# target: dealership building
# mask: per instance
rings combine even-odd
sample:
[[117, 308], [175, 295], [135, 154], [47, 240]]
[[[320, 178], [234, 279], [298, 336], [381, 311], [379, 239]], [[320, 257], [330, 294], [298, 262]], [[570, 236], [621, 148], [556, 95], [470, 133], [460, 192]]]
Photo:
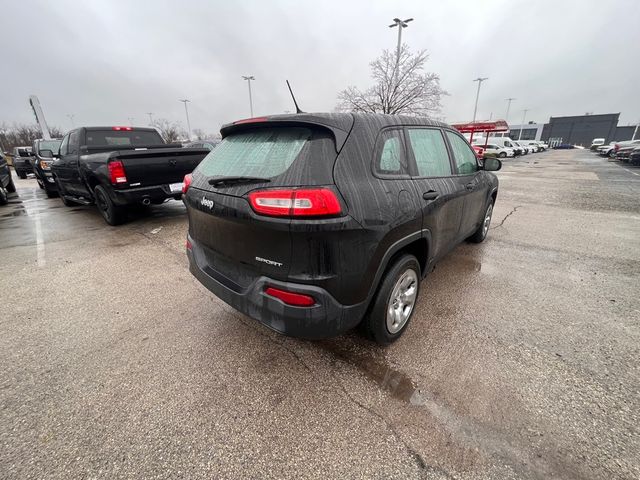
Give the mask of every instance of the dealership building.
[[[540, 140], [555, 143], [565, 143], [589, 147], [594, 138], [605, 138], [605, 143], [616, 141], [632, 140], [636, 126], [618, 126], [620, 113], [607, 114], [555, 117], [551, 117], [546, 124], [531, 122], [524, 125], [509, 125], [510, 131], [506, 134], [513, 139], [532, 140]], [[635, 136], [640, 139], [640, 128]]]

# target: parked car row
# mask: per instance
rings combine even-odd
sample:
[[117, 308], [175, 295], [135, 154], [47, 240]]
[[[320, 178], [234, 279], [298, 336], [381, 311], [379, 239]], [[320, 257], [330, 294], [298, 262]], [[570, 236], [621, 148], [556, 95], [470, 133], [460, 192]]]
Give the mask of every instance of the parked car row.
[[[611, 143], [607, 145], [602, 144], [593, 149], [594, 145], [592, 145], [592, 151], [604, 157], [614, 158], [623, 162], [635, 165], [640, 165], [640, 139], [636, 140], [611, 142]], [[594, 139], [594, 144], [601, 139]]]
[[502, 158], [514, 157], [543, 151], [547, 149], [548, 145], [540, 141], [528, 140], [514, 140], [509, 137], [477, 137], [473, 139], [473, 146], [482, 147], [484, 150], [483, 155], [488, 156]]

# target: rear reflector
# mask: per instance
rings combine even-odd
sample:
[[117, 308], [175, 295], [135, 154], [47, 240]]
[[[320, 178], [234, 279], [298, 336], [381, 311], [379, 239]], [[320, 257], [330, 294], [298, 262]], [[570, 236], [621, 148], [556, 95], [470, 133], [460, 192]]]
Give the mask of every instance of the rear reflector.
[[325, 188], [318, 188], [314, 189], [293, 189], [263, 190], [251, 192], [249, 196], [250, 204], [255, 212], [262, 215], [273, 216], [308, 217], [336, 216], [341, 213], [340, 203], [336, 195], [332, 190]]
[[243, 119], [233, 122], [234, 125], [250, 123], [253, 123], [264, 122], [268, 120], [268, 117], [255, 117], [253, 118]]
[[289, 305], [298, 306], [311, 306], [315, 304], [315, 299], [311, 296], [303, 294], [296, 293], [283, 290], [272, 287], [268, 287], [265, 289], [265, 293], [280, 300]]
[[192, 180], [192, 174], [186, 174], [183, 180], [182, 193], [185, 194], [186, 194], [191, 184]]
[[116, 161], [112, 161], [108, 163], [108, 168], [110, 175], [110, 179], [112, 184], [118, 184], [127, 183], [127, 179], [123, 164], [121, 161], [117, 160]]

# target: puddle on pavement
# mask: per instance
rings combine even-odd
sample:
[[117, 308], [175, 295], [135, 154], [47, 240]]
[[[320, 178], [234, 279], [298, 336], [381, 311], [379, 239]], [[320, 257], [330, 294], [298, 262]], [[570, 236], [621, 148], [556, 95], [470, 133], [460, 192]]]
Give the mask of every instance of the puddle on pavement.
[[383, 356], [366, 350], [359, 346], [351, 347], [338, 338], [337, 340], [325, 340], [316, 342], [316, 344], [339, 359], [357, 368], [370, 380], [374, 382], [383, 390], [387, 392], [397, 399], [409, 404], [418, 406], [426, 404], [426, 397], [414, 380], [405, 373], [391, 367]]

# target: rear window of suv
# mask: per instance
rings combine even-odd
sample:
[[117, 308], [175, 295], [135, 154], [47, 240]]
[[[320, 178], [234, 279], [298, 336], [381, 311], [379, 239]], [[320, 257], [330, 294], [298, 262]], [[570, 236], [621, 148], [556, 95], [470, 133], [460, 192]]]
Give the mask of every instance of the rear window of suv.
[[234, 134], [227, 137], [213, 150], [208, 154], [198, 167], [198, 171], [206, 176], [250, 176], [270, 178], [283, 174], [292, 164], [298, 156], [307, 142], [311, 139], [312, 130], [302, 127], [260, 128]]

